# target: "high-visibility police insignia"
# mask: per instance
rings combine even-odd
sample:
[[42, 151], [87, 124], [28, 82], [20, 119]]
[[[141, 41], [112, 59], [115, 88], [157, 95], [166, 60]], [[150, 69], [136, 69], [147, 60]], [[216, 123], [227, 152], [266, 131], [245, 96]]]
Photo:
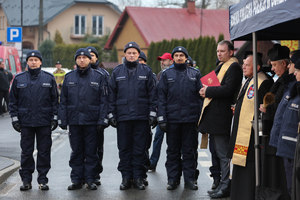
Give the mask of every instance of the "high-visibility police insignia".
[[183, 50], [181, 49], [183, 48], [178, 48], [179, 51]]
[[30, 54], [33, 56], [36, 54], [34, 53]]
[[254, 96], [254, 85], [252, 84], [249, 88], [247, 92], [247, 97], [248, 99], [252, 99]]
[[48, 87], [52, 85], [49, 83], [43, 83], [43, 85], [42, 83], [43, 87]]
[[294, 108], [298, 109], [299, 107], [299, 105], [295, 103], [293, 103], [292, 102], [291, 107]]
[[91, 49], [88, 49], [89, 52], [91, 52]]
[[84, 55], [84, 52], [80, 52], [81, 55]]
[[139, 76], [139, 79], [147, 79], [147, 76]]
[[94, 86], [99, 86], [99, 83], [95, 82], [91, 82], [91, 85]]
[[130, 43], [129, 46], [130, 47], [133, 45]]

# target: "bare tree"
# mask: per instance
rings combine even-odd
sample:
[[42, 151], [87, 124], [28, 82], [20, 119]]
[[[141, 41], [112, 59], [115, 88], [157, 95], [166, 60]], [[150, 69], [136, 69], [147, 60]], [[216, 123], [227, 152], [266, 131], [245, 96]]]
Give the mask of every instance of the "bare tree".
[[127, 6], [135, 6], [140, 7], [142, 5], [142, 1], [140, 0], [118, 0], [118, 7], [122, 10]]
[[228, 9], [230, 5], [234, 4], [238, 2], [238, 0], [215, 0], [215, 5], [216, 9]]

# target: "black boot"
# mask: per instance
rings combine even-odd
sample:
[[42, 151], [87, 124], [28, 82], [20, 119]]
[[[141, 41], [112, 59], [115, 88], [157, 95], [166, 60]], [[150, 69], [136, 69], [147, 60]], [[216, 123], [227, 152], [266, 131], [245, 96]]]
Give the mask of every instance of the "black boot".
[[144, 180], [142, 178], [138, 178], [134, 180], [134, 187], [140, 190], [145, 190]]
[[216, 191], [215, 192], [210, 194], [210, 197], [213, 198], [225, 198], [230, 196], [230, 183], [228, 184], [220, 184]]
[[22, 191], [26, 191], [30, 189], [32, 189], [32, 187], [31, 183], [27, 183], [23, 182], [23, 185], [20, 186], [20, 190]]
[[87, 189], [92, 190], [97, 190], [97, 185], [95, 184], [96, 183], [91, 182], [87, 183]]
[[170, 180], [168, 181], [167, 190], [174, 190], [178, 187], [179, 183], [178, 181], [174, 181]]
[[102, 184], [101, 183], [100, 179], [95, 179], [94, 183], [98, 186]]
[[198, 190], [198, 187], [196, 183], [195, 185], [195, 181], [186, 181], [185, 184], [185, 188], [187, 188], [191, 190]]
[[72, 183], [72, 184], [68, 186], [68, 190], [77, 190], [82, 188], [82, 183]]
[[39, 189], [42, 190], [49, 190], [49, 186], [46, 184], [39, 184]]
[[120, 185], [120, 190], [126, 190], [130, 188], [131, 186], [131, 179], [125, 178], [124, 179], [123, 177], [122, 182]]
[[218, 187], [220, 182], [220, 178], [219, 177], [217, 178], [212, 178], [214, 179], [213, 182], [211, 189], [213, 189], [213, 190], [217, 188]]

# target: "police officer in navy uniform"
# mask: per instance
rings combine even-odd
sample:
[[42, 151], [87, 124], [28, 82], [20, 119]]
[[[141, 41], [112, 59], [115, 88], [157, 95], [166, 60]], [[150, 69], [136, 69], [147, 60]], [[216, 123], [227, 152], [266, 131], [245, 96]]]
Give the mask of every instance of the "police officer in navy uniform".
[[[98, 145], [97, 152], [98, 158], [97, 169], [95, 181], [94, 183], [97, 185], [101, 185], [100, 179], [100, 175], [103, 171], [103, 165], [102, 165], [104, 149], [103, 147], [104, 143], [104, 129], [97, 133], [98, 139], [97, 137]], [[96, 69], [94, 70], [99, 70], [100, 72], [104, 77], [107, 81], [109, 78], [109, 74], [105, 69], [100, 67], [99, 56], [98, 52], [95, 47], [90, 46], [86, 48], [89, 52], [91, 56], [91, 60], [90, 65], [91, 63], [91, 68]], [[104, 87], [107, 88], [107, 87], [108, 86]], [[107, 121], [107, 118], [106, 119]]]
[[42, 60], [42, 56], [40, 52], [36, 50], [29, 51], [26, 59], [29, 70], [16, 75], [11, 88], [9, 108], [12, 121], [13, 128], [17, 131], [21, 133], [21, 167], [19, 171], [23, 184], [19, 189], [23, 191], [31, 189], [32, 174], [35, 168], [35, 164], [33, 156], [35, 137], [37, 142], [37, 166], [38, 176], [37, 180], [39, 184], [39, 189], [44, 190], [48, 190], [49, 188], [47, 184], [48, 182], [47, 174], [50, 168], [50, 158], [52, 141], [51, 136], [51, 131], [55, 130], [57, 126], [57, 118], [58, 96], [56, 83], [53, 75], [45, 71], [41, 70]]
[[112, 126], [117, 128], [118, 144], [120, 163], [119, 161], [118, 169], [122, 175], [122, 182], [120, 186], [120, 190], [130, 189], [133, 178], [134, 187], [144, 191], [145, 187], [143, 179], [145, 175], [144, 161], [147, 141], [147, 135], [151, 125], [154, 125], [156, 116], [156, 107], [155, 82], [151, 68], [148, 66], [143, 64], [139, 64], [138, 59], [140, 52], [139, 46], [134, 42], [130, 42], [125, 45], [124, 50], [125, 55], [124, 64], [118, 65], [113, 71], [109, 83], [110, 91], [109, 102], [109, 119]]
[[198, 147], [198, 141], [197, 122], [200, 116], [202, 101], [199, 92], [202, 86], [200, 79], [200, 72], [192, 67], [188, 67], [186, 61], [188, 57], [188, 51], [183, 47], [179, 46], [173, 49], [172, 56], [174, 63], [174, 67], [166, 69], [162, 74], [158, 86], [158, 120], [159, 126], [162, 131], [167, 133], [167, 158], [166, 165], [168, 180], [167, 190], [172, 190], [176, 189], [180, 182], [181, 173], [183, 172], [185, 184], [185, 187], [192, 190], [197, 190], [198, 188], [196, 182], [197, 156], [195, 153]]
[[69, 164], [72, 169], [71, 172], [71, 179], [72, 183], [68, 188], [68, 190], [76, 190], [82, 188], [83, 183], [87, 183], [87, 189], [92, 190], [96, 190], [97, 188], [95, 182], [97, 163], [98, 160], [97, 155], [97, 134], [103, 131], [108, 124], [108, 120], [104, 120], [107, 115], [107, 90], [104, 76], [97, 70], [92, 69], [90, 65], [91, 56], [88, 50], [84, 48], [81, 48], [76, 51], [75, 58], [77, 69], [66, 74], [62, 89], [61, 100], [59, 107], [59, 124], [62, 129], [67, 129], [67, 125], [69, 125], [69, 138], [72, 151]]

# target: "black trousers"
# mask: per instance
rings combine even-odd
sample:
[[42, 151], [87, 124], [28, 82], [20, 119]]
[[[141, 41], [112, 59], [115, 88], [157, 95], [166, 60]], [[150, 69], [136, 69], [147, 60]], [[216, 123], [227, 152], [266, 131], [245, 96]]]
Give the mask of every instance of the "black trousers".
[[98, 130], [97, 137], [97, 152], [98, 160], [96, 170], [96, 179], [100, 179], [100, 175], [103, 171], [103, 163], [102, 165], [104, 150], [104, 130], [100, 132]]
[[85, 183], [83, 182], [89, 183], [94, 182], [96, 175], [97, 159], [98, 161], [97, 152], [97, 129], [96, 125], [70, 125], [69, 129], [69, 138], [72, 151], [69, 163], [69, 166], [72, 168], [71, 173], [71, 179], [72, 183]]
[[119, 161], [118, 169], [121, 173], [123, 178], [134, 179], [141, 178], [145, 178], [145, 154], [147, 147], [148, 138], [149, 130], [149, 122], [146, 120], [134, 120], [130, 121], [124, 121], [118, 122], [117, 133], [118, 139], [118, 144], [120, 163]]
[[21, 140], [20, 144], [22, 152], [21, 153], [21, 167], [19, 173], [23, 182], [27, 183], [31, 183], [32, 179], [32, 174], [35, 168], [35, 164], [33, 156], [35, 137], [37, 142], [37, 165], [36, 167], [38, 172], [38, 176], [37, 180], [39, 184], [44, 184], [48, 183], [47, 174], [51, 167], [50, 163], [51, 161], [51, 148], [52, 144], [51, 131], [51, 126], [45, 126], [41, 127], [21, 127]]
[[178, 181], [180, 178], [183, 171], [184, 179], [186, 181], [194, 181], [196, 177], [197, 161], [198, 156], [195, 152], [197, 151], [198, 143], [198, 134], [195, 123], [169, 123], [167, 129], [167, 160], [165, 165], [167, 170], [168, 181]]

